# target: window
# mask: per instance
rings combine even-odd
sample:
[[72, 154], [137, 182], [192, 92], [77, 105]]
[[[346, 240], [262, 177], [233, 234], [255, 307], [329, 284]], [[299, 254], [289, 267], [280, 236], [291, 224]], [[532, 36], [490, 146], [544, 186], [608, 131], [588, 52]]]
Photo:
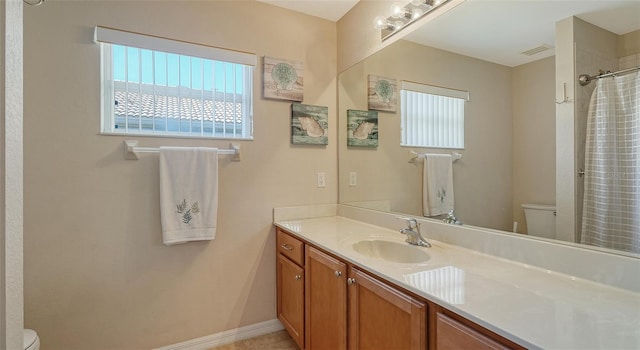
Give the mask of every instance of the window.
[[252, 139], [253, 93], [253, 71], [256, 64], [256, 55], [117, 30], [97, 26], [94, 39], [100, 43], [102, 56], [102, 106], [101, 133], [106, 134], [136, 134], [141, 135], [244, 139]]
[[402, 146], [464, 149], [464, 102], [469, 100], [469, 92], [403, 81], [401, 85], [401, 119], [402, 135], [401, 142]]

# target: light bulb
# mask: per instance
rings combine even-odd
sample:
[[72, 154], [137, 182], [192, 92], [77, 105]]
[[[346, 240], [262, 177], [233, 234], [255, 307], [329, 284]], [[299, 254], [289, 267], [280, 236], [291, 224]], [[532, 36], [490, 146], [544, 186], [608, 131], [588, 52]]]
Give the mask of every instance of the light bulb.
[[397, 3], [392, 4], [391, 9], [391, 16], [395, 18], [402, 18], [406, 16], [407, 12], [404, 7], [401, 3], [395, 2]]
[[422, 10], [418, 9], [414, 9], [411, 14], [412, 16], [412, 20], [415, 20], [421, 17], [424, 13]]
[[377, 16], [374, 20], [374, 25], [376, 29], [380, 29], [380, 30], [384, 29], [388, 29], [391, 25], [384, 16]]

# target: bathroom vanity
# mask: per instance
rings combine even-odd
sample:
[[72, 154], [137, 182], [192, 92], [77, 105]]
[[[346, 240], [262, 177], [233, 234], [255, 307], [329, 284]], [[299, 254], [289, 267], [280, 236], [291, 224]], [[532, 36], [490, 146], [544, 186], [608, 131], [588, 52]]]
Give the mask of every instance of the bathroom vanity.
[[[366, 268], [342, 259], [294, 236], [291, 232], [277, 228], [277, 259], [278, 317], [299, 346], [308, 349], [466, 349], [522, 349], [524, 348], [462, 317], [439, 305], [406, 290], [370, 272]], [[427, 331], [427, 324], [433, 325]]]
[[[326, 216], [300, 219], [275, 219], [277, 239], [277, 315], [293, 339], [304, 349], [472, 349], [640, 348], [640, 297], [638, 293], [605, 285], [485, 254], [435, 240], [426, 232], [425, 236], [434, 247], [429, 248], [409, 246], [397, 231], [340, 216]], [[399, 229], [405, 223], [397, 221]]]

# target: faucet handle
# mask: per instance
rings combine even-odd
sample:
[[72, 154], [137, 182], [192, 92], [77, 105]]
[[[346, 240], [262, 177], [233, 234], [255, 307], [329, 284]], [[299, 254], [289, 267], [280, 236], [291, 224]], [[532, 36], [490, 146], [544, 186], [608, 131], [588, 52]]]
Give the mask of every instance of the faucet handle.
[[409, 228], [409, 229], [413, 229], [414, 228], [419, 227], [419, 224], [415, 218], [410, 217], [396, 216], [397, 219], [404, 220], [406, 221]]
[[451, 224], [456, 224], [460, 225], [461, 223], [456, 217], [453, 210], [451, 210], [443, 220], [443, 222]]

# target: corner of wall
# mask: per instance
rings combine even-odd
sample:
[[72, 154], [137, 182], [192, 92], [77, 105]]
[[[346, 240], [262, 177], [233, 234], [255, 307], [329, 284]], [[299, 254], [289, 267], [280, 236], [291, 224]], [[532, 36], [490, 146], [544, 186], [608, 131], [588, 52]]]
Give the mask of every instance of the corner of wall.
[[[575, 238], [576, 227], [575, 220], [575, 170], [573, 165], [575, 161], [575, 146], [574, 103], [556, 104], [556, 206], [557, 210], [556, 227], [556, 238], [564, 241], [573, 242]], [[575, 17], [570, 17], [556, 22], [556, 96], [561, 92], [564, 84], [566, 84], [566, 92], [568, 97], [575, 102], [575, 64], [574, 25]]]
[[23, 161], [22, 121], [23, 111], [23, 2], [19, 0], [1, 1], [0, 21], [2, 25], [2, 55], [0, 67], [2, 74], [0, 87], [2, 118], [0, 127], [3, 131], [1, 136], [3, 145], [0, 189], [3, 193], [1, 203], [3, 224], [0, 228], [0, 240], [2, 264], [2, 272], [0, 272], [1, 298], [1, 338], [0, 349], [23, 349], [22, 330], [24, 326], [23, 305]]
[[637, 30], [620, 36], [619, 35], [617, 44], [618, 48], [618, 57], [623, 57], [635, 54], [640, 54], [640, 30]]

